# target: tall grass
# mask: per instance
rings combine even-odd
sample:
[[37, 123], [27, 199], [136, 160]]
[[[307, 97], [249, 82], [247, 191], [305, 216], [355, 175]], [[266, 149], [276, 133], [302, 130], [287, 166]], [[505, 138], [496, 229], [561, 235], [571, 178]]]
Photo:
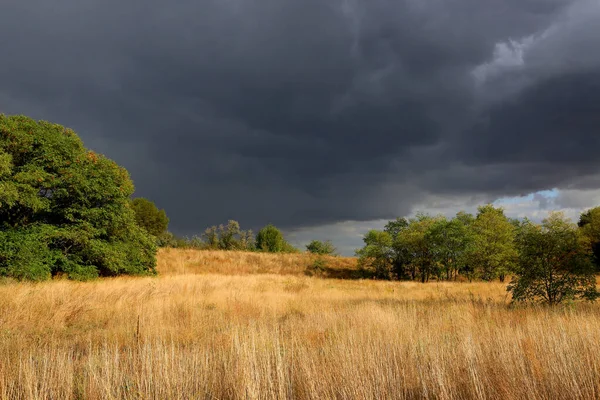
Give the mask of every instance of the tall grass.
[[[584, 304], [554, 309], [542, 307], [508, 307], [504, 285], [496, 283], [410, 283], [336, 280], [272, 274], [246, 275], [193, 274], [179, 269], [191, 255], [187, 252], [168, 252], [172, 269], [161, 260], [162, 275], [157, 278], [120, 278], [84, 283], [57, 281], [39, 284], [8, 283], [0, 286], [0, 399], [187, 399], [194, 398], [217, 399], [388, 399], [549, 399], [600, 398], [600, 306]], [[233, 265], [244, 254], [226, 253]]]
[[255, 252], [214, 251], [208, 250], [202, 251], [190, 249], [176, 249], [166, 248], [159, 251], [157, 270], [161, 275], [200, 274], [211, 273], [225, 275], [268, 274], [289, 275], [304, 275], [307, 267], [318, 258], [324, 260], [327, 267], [326, 275], [333, 277], [350, 278], [357, 276], [357, 258], [349, 257], [319, 256], [303, 253], [282, 253], [278, 254]]

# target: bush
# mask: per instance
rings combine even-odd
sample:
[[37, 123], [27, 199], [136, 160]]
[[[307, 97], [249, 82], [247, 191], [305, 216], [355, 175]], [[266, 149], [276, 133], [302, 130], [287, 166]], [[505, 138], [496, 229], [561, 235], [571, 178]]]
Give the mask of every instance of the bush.
[[280, 230], [273, 225], [269, 224], [261, 229], [258, 233], [256, 239], [256, 249], [260, 251], [275, 253], [283, 252], [286, 253], [297, 253], [299, 251], [285, 240], [283, 235]]
[[319, 256], [307, 267], [305, 271], [305, 275], [310, 276], [322, 276], [325, 272], [328, 266], [327, 262], [323, 257]]
[[326, 241], [312, 240], [306, 247], [307, 251], [314, 254], [327, 255], [332, 255], [336, 253], [336, 249], [330, 241]]
[[279, 253], [283, 251], [284, 245], [285, 240], [283, 239], [283, 235], [280, 230], [273, 226], [269, 224], [260, 230], [256, 236], [256, 248], [261, 251], [265, 251], [271, 253]]
[[155, 273], [156, 239], [135, 223], [135, 215], [128, 202], [134, 188], [127, 171], [103, 156], [87, 150], [74, 132], [59, 125], [46, 122], [38, 122], [23, 116], [8, 117], [0, 114], [0, 275], [25, 280], [43, 280], [57, 274], [67, 274], [70, 279], [88, 279], [100, 276]]
[[201, 239], [204, 239], [202, 247], [207, 249], [218, 250], [239, 250], [250, 251], [254, 250], [254, 236], [252, 230], [244, 231], [240, 229], [239, 222], [230, 219], [226, 225], [212, 226], [206, 229]]

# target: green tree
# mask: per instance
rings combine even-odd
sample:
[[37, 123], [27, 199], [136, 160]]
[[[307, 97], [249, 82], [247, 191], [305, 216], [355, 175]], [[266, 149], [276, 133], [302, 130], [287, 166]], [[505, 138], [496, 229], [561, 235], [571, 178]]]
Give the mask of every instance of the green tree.
[[293, 247], [286, 242], [283, 235], [281, 231], [273, 225], [269, 224], [261, 229], [258, 233], [256, 239], [256, 246], [257, 250], [262, 251], [274, 253], [285, 252], [293, 252]]
[[240, 250], [251, 251], [255, 250], [255, 240], [254, 235], [252, 230], [247, 230], [245, 231], [240, 231], [238, 245], [239, 243], [239, 248]]
[[446, 280], [456, 278], [460, 270], [463, 270], [466, 263], [466, 257], [467, 251], [472, 242], [472, 237], [469, 226], [464, 223], [462, 219], [456, 218], [449, 220], [445, 218], [438, 218], [430, 227], [426, 234], [426, 238], [430, 245], [434, 260], [440, 265], [440, 272], [445, 275]]
[[553, 213], [538, 226], [528, 222], [522, 225], [517, 238], [519, 249], [519, 263], [508, 289], [511, 293], [514, 301], [540, 301], [553, 305], [568, 299], [580, 299], [595, 300], [598, 295], [594, 270], [591, 260], [588, 240], [578, 230], [575, 224], [571, 223], [562, 213]]
[[409, 273], [407, 269], [409, 258], [406, 247], [405, 248], [404, 243], [401, 239], [401, 236], [408, 227], [409, 224], [407, 218], [396, 218], [396, 219], [388, 222], [384, 228], [384, 232], [387, 232], [392, 238], [391, 254], [392, 264], [392, 273], [399, 279], [405, 279], [409, 277]]
[[196, 247], [201, 247], [214, 250], [254, 250], [254, 236], [251, 230], [245, 231], [241, 230], [239, 222], [234, 220], [229, 220], [226, 225], [212, 226], [206, 229], [202, 237], [204, 240], [202, 247], [200, 241]]
[[418, 274], [423, 283], [428, 281], [432, 275], [437, 275], [437, 271], [431, 238], [429, 232], [438, 219], [425, 214], [419, 214], [414, 218], [409, 220], [408, 227], [402, 232], [397, 239], [398, 246], [404, 248], [407, 255], [407, 264], [412, 279], [415, 280]]
[[169, 220], [164, 209], [158, 209], [156, 205], [151, 201], [144, 198], [136, 198], [131, 201], [131, 207], [135, 213], [136, 222], [149, 233], [157, 237], [165, 234], [168, 228]]
[[515, 227], [505, 215], [502, 208], [496, 208], [491, 205], [487, 205], [478, 207], [478, 213], [472, 224], [473, 232], [473, 245], [470, 250], [469, 261], [483, 280], [492, 280], [499, 277], [502, 282], [514, 265], [517, 255], [514, 239], [515, 239]]
[[156, 240], [135, 223], [135, 215], [128, 202], [134, 188], [127, 171], [103, 156], [87, 150], [74, 132], [59, 125], [41, 121], [37, 122], [24, 116], [0, 116], [0, 276], [8, 276], [20, 279], [43, 280], [54, 274], [63, 273], [74, 279], [88, 279], [98, 276], [155, 273]]
[[336, 249], [330, 241], [326, 241], [312, 240], [306, 247], [307, 251], [314, 254], [327, 255], [332, 255], [336, 253]]
[[215, 250], [219, 248], [219, 242], [220, 244], [219, 236], [219, 232], [217, 226], [212, 226], [207, 228], [206, 228], [204, 233], [202, 235], [203, 239], [205, 240], [206, 246], [209, 249]]
[[582, 232], [589, 240], [590, 247], [594, 257], [594, 262], [596, 267], [596, 271], [600, 273], [600, 207], [595, 207], [581, 214], [578, 225]]
[[365, 246], [355, 252], [359, 260], [359, 267], [372, 271], [378, 279], [390, 279], [392, 270], [392, 251], [391, 249], [393, 241], [391, 236], [388, 232], [376, 230], [371, 230], [363, 238]]
[[235, 250], [239, 248], [239, 242], [237, 238], [241, 231], [240, 226], [238, 222], [234, 220], [229, 220], [226, 226], [220, 224], [219, 228], [219, 232], [218, 247], [222, 250]]

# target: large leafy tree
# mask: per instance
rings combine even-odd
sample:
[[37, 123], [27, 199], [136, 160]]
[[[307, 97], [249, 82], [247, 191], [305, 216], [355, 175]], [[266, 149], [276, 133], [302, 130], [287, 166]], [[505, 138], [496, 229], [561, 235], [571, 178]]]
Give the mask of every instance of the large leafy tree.
[[59, 125], [42, 121], [38, 122], [24, 116], [0, 116], [0, 275], [21, 279], [44, 280], [54, 274], [63, 273], [74, 279], [84, 279], [121, 274], [133, 274], [154, 273], [156, 248], [153, 237], [135, 223], [135, 215], [128, 202], [134, 188], [127, 171], [105, 157], [86, 149], [76, 133]]
[[150, 200], [143, 198], [136, 198], [131, 201], [131, 207], [135, 213], [137, 223], [152, 235], [159, 237], [167, 232], [169, 220], [164, 209], [160, 209]]
[[588, 242], [575, 225], [560, 213], [553, 213], [539, 226], [526, 221], [521, 225], [517, 238], [519, 250], [519, 262], [515, 270], [515, 275], [508, 288], [515, 301], [540, 301], [553, 305], [568, 299], [583, 299], [594, 300], [598, 295], [596, 288], [596, 281]]

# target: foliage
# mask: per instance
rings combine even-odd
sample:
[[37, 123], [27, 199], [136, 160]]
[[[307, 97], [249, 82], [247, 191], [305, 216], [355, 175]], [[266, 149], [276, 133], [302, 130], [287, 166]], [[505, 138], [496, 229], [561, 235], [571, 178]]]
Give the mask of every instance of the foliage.
[[305, 273], [306, 275], [311, 276], [322, 276], [325, 272], [328, 266], [327, 260], [320, 255], [314, 259], [310, 265], [306, 268]]
[[416, 218], [409, 220], [408, 226], [396, 240], [400, 247], [405, 249], [405, 254], [409, 255], [407, 266], [410, 272], [410, 276], [414, 280], [419, 274], [421, 282], [425, 282], [429, 280], [432, 275], [437, 274], [434, 251], [431, 241], [430, 231], [435, 224], [437, 219], [424, 214], [419, 214]]
[[153, 202], [144, 198], [136, 198], [131, 201], [131, 207], [135, 213], [136, 222], [148, 232], [154, 236], [158, 237], [166, 233], [169, 224], [169, 220], [164, 209], [158, 209]]
[[286, 253], [294, 253], [299, 251], [286, 241], [281, 231], [273, 225], [269, 224], [261, 229], [258, 233], [256, 239], [256, 249], [260, 251], [275, 253], [285, 252]]
[[314, 254], [327, 255], [331, 255], [335, 254], [337, 250], [329, 240], [325, 241], [313, 240], [306, 246], [307, 251]]
[[585, 237], [578, 231], [576, 226], [565, 218], [562, 213], [553, 213], [539, 226], [529, 223], [524, 224], [520, 229], [517, 241], [519, 248], [519, 261], [515, 276], [508, 288], [512, 295], [514, 301], [540, 301], [553, 305], [568, 299], [582, 299], [593, 300], [598, 296], [593, 265], [591, 263], [589, 246]]
[[203, 247], [215, 250], [242, 250], [249, 251], [254, 250], [254, 236], [252, 230], [244, 231], [240, 229], [240, 224], [234, 220], [229, 220], [227, 225], [212, 226], [206, 229], [203, 235], [204, 241], [204, 247], [201, 242], [194, 244], [189, 247]]
[[445, 218], [438, 218], [430, 227], [426, 235], [426, 241], [430, 244], [433, 258], [438, 266], [438, 279], [445, 275], [446, 280], [455, 279], [461, 270], [468, 274], [469, 271], [464, 267], [467, 265], [467, 254], [473, 243], [474, 237], [470, 226], [468, 220], [456, 218], [449, 220]]
[[590, 247], [594, 257], [594, 261], [596, 268], [596, 272], [600, 272], [600, 207], [596, 207], [582, 213], [578, 224], [583, 234], [588, 238]]
[[397, 218], [396, 220], [390, 221], [384, 226], [384, 232], [386, 232], [392, 237], [392, 244], [390, 249], [392, 266], [391, 265], [392, 274], [399, 279], [403, 279], [408, 277], [406, 266], [409, 262], [409, 257], [408, 252], [401, 239], [401, 236], [408, 227], [409, 223], [407, 219], [403, 218]]
[[127, 171], [103, 156], [87, 150], [74, 132], [59, 125], [41, 121], [37, 122], [24, 116], [8, 117], [0, 114], [0, 245], [3, 251], [0, 260], [0, 275], [22, 279], [45, 280], [53, 274], [63, 273], [74, 279], [87, 279], [97, 276], [154, 273], [156, 247], [153, 238], [135, 223], [135, 215], [128, 202], [134, 188]]
[[283, 235], [280, 230], [270, 224], [260, 229], [257, 235], [256, 242], [256, 246], [258, 250], [262, 251], [275, 253], [283, 251], [284, 245], [284, 239]]
[[376, 277], [382, 279], [391, 279], [393, 257], [391, 247], [393, 242], [392, 237], [388, 232], [375, 230], [370, 230], [363, 239], [365, 246], [361, 249], [357, 250], [356, 254], [359, 258], [358, 264], [362, 268], [373, 271]]
[[470, 264], [480, 273], [480, 277], [484, 280], [492, 280], [499, 277], [502, 282], [505, 277], [512, 269], [516, 260], [517, 253], [514, 241], [515, 237], [515, 227], [505, 215], [501, 208], [496, 208], [491, 205], [487, 205], [478, 207], [478, 213], [472, 224], [473, 234], [473, 242], [468, 256]]
[[490, 280], [496, 277], [503, 278], [514, 264], [516, 253], [514, 238], [515, 226], [504, 215], [503, 211], [488, 205], [479, 208], [479, 212], [476, 218], [466, 212], [459, 212], [454, 219], [448, 219], [442, 216], [433, 217], [425, 214], [418, 214], [414, 219], [398, 218], [387, 223], [382, 231], [371, 231], [364, 237], [365, 246], [356, 252], [361, 266], [376, 272], [378, 278], [417, 279], [427, 283], [433, 276], [439, 280], [457, 279], [460, 273], [471, 280], [477, 276]]

